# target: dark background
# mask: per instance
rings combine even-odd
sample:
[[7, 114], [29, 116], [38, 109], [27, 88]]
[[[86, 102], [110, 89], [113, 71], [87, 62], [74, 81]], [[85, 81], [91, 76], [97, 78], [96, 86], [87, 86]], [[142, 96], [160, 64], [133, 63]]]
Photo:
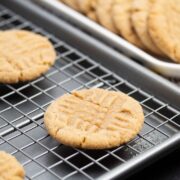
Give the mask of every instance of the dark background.
[[146, 168], [134, 175], [130, 178], [126, 179], [129, 180], [136, 180], [134, 179], [141, 180], [180, 180], [180, 149], [177, 150], [164, 158], [156, 162], [150, 166]]

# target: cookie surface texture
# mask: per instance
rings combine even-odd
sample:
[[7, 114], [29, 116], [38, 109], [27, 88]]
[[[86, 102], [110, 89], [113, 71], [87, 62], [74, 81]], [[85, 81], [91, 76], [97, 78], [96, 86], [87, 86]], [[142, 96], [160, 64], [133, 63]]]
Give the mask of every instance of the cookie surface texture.
[[62, 0], [62, 2], [63, 2], [69, 6], [70, 7], [74, 9], [79, 11], [80, 9], [78, 5], [77, 0]]
[[132, 24], [131, 18], [132, 10], [132, 1], [134, 0], [116, 0], [115, 5], [114, 3], [112, 11], [112, 15], [114, 22], [114, 23], [117, 29], [122, 36], [123, 37], [128, 41], [133, 44], [139, 47], [140, 48], [144, 48], [144, 46], [139, 38], [136, 33], [134, 28]]
[[33, 80], [40, 76], [48, 70], [54, 63], [56, 58], [56, 54], [52, 45], [47, 38], [29, 31], [19, 30], [7, 30], [0, 32], [0, 83], [15, 83]]
[[96, 11], [97, 17], [99, 21], [101, 24], [102, 25], [111, 31], [115, 33], [119, 33], [118, 32], [116, 28], [112, 19], [112, 10], [113, 4], [115, 0], [99, 0], [97, 4]]
[[132, 22], [137, 34], [139, 34], [138, 35], [142, 42], [146, 47], [149, 51], [157, 55], [161, 56], [165, 56], [164, 54], [156, 45], [152, 40], [149, 34], [148, 29], [148, 20], [149, 12], [151, 8], [152, 5], [150, 0], [135, 0], [133, 1], [132, 10]]
[[24, 170], [22, 166], [16, 159], [16, 158], [9, 154], [3, 151], [0, 151], [0, 179], [5, 180], [23, 180], [25, 175], [25, 174]]
[[173, 60], [178, 63], [180, 63], [180, 5], [179, 0], [151, 0], [152, 6], [152, 8], [149, 15], [149, 19], [148, 23], [149, 27], [149, 32], [153, 40], [160, 49], [168, 56]]
[[82, 13], [84, 13], [86, 16], [95, 21], [97, 21], [97, 18], [95, 10], [97, 6], [98, 0], [77, 0], [78, 5]]
[[91, 4], [93, 0], [77, 0], [78, 5], [81, 11], [86, 14], [90, 11], [91, 11]]
[[96, 88], [92, 88], [94, 89], [75, 91], [70, 94], [66, 94], [61, 97], [52, 103], [48, 108], [45, 114], [44, 119], [45, 126], [51, 136], [61, 143], [69, 146], [86, 149], [104, 149], [116, 147], [129, 141], [135, 137], [141, 129], [144, 121], [144, 117], [142, 109], [140, 105], [137, 101], [121, 92], [110, 91], [102, 89]]

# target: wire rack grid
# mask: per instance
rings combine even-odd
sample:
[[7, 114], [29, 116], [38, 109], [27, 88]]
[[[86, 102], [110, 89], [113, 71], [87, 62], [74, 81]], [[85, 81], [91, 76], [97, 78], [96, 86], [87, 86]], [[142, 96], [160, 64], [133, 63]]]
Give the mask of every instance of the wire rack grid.
[[[152, 95], [147, 93], [123, 79], [75, 49], [55, 37], [47, 32], [0, 5], [0, 29], [3, 30], [15, 28], [29, 30], [47, 36], [54, 45], [58, 55], [56, 63], [46, 74], [32, 82], [14, 85], [0, 85], [0, 149], [12, 154], [17, 158], [24, 167], [26, 172], [26, 179], [79, 179], [94, 179], [110, 171], [116, 167], [129, 161], [129, 160], [139, 156], [144, 152], [154, 147], [159, 144], [164, 142], [175, 134], [179, 132], [180, 126], [180, 112], [174, 109], [167, 104], [162, 102]], [[65, 93], [69, 93], [75, 89], [90, 88], [93, 87], [99, 87], [118, 91], [122, 91], [140, 101], [145, 113], [145, 123], [143, 128], [136, 138], [127, 144], [114, 149], [97, 151], [83, 150], [68, 147], [58, 143], [50, 137], [47, 133], [43, 123], [43, 114], [49, 104], [55, 99]]]

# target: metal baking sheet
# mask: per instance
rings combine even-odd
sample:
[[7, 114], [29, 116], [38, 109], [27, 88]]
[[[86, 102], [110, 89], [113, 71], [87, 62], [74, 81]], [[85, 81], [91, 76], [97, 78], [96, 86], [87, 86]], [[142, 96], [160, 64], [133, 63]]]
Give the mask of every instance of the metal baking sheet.
[[[21, 162], [25, 169], [26, 173], [26, 179], [41, 179], [45, 180], [64, 179], [111, 179], [117, 177], [126, 178], [136, 171], [141, 169], [168, 153], [179, 147], [180, 143], [180, 111], [179, 107], [180, 101], [178, 88], [159, 76], [133, 62], [128, 58], [120, 54], [98, 41], [83, 33], [69, 24], [49, 14], [30, 2], [18, 0], [14, 1], [8, 0], [2, 0], [1, 3], [5, 6], [0, 6], [0, 30], [15, 28], [28, 30], [48, 36], [55, 48], [58, 55], [56, 63], [46, 74], [32, 82], [14, 85], [0, 85], [0, 150], [4, 150], [12, 154]], [[75, 89], [88, 88], [91, 87], [100, 87], [125, 92], [139, 101], [143, 108], [145, 115], [145, 123], [142, 130], [135, 139], [124, 145], [114, 149], [109, 150], [93, 151], [71, 148], [58, 143], [48, 135], [43, 123], [43, 114], [49, 104], [58, 97]]]
[[68, 7], [59, 1], [57, 0], [35, 0], [36, 2], [37, 3], [45, 7], [51, 11], [59, 15], [73, 24], [80, 27], [97, 38], [101, 39], [102, 40], [120, 51], [122, 51], [127, 55], [133, 59], [133, 58], [139, 61], [148, 67], [161, 74], [167, 77], [180, 78], [180, 64], [176, 64], [167, 60], [158, 58], [158, 57], [153, 56], [140, 49], [123, 39], [119, 36], [109, 31], [103, 27], [98, 24], [87, 18], [83, 15], [79, 13]]

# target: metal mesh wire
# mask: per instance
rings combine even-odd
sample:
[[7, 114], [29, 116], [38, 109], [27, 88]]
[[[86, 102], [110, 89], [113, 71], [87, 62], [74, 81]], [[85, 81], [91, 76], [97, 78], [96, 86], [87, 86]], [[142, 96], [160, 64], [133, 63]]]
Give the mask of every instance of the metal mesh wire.
[[[94, 179], [118, 166], [127, 162], [131, 159], [152, 148], [159, 144], [164, 142], [175, 134], [179, 132], [180, 126], [180, 112], [174, 109], [167, 104], [162, 102], [155, 97], [134, 86], [128, 82], [76, 50], [60, 40], [17, 15], [0, 5], [0, 30], [14, 28], [30, 30], [44, 35], [48, 37], [54, 45], [58, 55], [56, 63], [46, 74], [32, 82], [28, 83], [13, 85], [0, 85], [0, 149], [12, 154], [23, 164], [26, 172], [26, 179], [90, 179]], [[43, 114], [47, 107], [53, 100], [62, 95], [75, 89], [89, 88], [92, 87], [101, 87], [107, 89], [120, 90], [140, 101], [145, 113], [145, 123], [143, 129], [136, 138], [127, 144], [111, 150], [92, 151], [86, 150], [81, 150], [68, 147], [58, 143], [49, 136], [44, 128], [43, 119]]]

